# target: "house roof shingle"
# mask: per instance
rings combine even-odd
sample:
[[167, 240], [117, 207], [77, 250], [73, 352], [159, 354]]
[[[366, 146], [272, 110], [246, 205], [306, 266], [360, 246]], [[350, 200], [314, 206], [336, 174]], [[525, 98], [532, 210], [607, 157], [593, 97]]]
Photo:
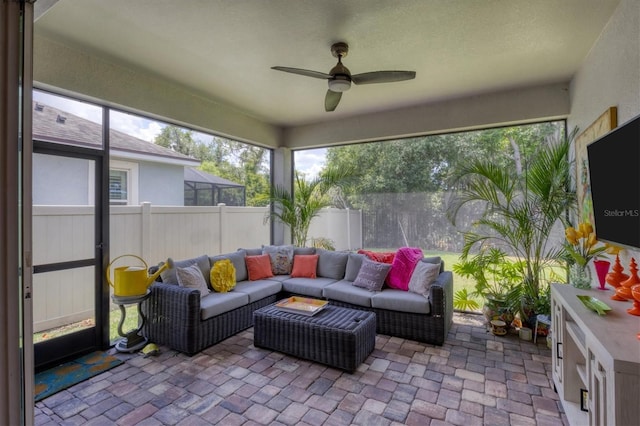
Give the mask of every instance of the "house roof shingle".
[[[33, 138], [44, 141], [70, 144], [98, 149], [102, 142], [102, 125], [39, 102], [34, 102], [33, 117]], [[196, 165], [201, 162], [191, 157], [129, 135], [114, 129], [110, 129], [110, 149], [118, 151], [153, 156], [158, 162], [162, 159], [186, 161]]]

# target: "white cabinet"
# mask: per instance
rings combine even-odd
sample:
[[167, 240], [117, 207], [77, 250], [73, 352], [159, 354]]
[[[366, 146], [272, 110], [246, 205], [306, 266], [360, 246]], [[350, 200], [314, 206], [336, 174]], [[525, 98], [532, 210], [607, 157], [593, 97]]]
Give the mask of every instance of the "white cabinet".
[[[621, 302], [609, 300], [614, 291], [580, 290], [566, 284], [552, 284], [551, 293], [552, 325], [552, 379], [571, 425], [588, 425], [619, 426], [640, 424], [640, 341], [637, 337], [640, 330], [640, 317], [630, 315], [625, 311], [632, 306], [631, 302]], [[613, 309], [605, 315], [600, 316], [585, 307], [576, 296], [582, 294], [598, 298]]]

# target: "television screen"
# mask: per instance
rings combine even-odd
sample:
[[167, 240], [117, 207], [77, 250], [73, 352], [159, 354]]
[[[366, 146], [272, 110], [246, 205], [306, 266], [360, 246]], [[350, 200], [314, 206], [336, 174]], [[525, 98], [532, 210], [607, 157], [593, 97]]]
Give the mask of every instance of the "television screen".
[[593, 204], [594, 222], [594, 227], [597, 239], [603, 241], [630, 248], [636, 249], [640, 248], [640, 115], [630, 121], [615, 129], [587, 146], [591, 194]]

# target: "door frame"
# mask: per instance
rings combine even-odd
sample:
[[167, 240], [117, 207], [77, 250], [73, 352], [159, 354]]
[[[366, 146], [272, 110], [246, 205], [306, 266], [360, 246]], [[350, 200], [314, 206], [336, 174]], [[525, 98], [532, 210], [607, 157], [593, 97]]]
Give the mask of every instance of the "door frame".
[[95, 249], [93, 258], [33, 266], [33, 273], [49, 272], [87, 266], [94, 266], [94, 301], [95, 323], [94, 327], [61, 336], [46, 342], [41, 342], [33, 345], [34, 351], [34, 364], [36, 372], [88, 353], [98, 350], [106, 350], [111, 346], [109, 332], [109, 287], [104, 274], [108, 264], [109, 230], [109, 209], [108, 192], [105, 188], [108, 182], [108, 130], [109, 126], [107, 109], [103, 107], [103, 140], [102, 149], [94, 149], [76, 146], [33, 140], [33, 153], [83, 159], [93, 161], [95, 165], [94, 180], [95, 207], [94, 214], [94, 242]]

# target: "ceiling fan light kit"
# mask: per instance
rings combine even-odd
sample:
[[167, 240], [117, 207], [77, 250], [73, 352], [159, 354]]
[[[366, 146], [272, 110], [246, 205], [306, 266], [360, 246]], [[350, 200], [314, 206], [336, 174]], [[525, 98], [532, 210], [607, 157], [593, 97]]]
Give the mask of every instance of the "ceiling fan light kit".
[[331, 52], [333, 56], [338, 58], [338, 62], [331, 70], [328, 74], [316, 71], [296, 68], [277, 66], [271, 68], [275, 70], [316, 78], [328, 80], [328, 84], [329, 88], [325, 97], [325, 111], [334, 111], [340, 100], [343, 92], [349, 90], [352, 82], [357, 85], [362, 84], [381, 83], [401, 81], [414, 79], [417, 74], [413, 71], [379, 71], [357, 74], [352, 76], [348, 68], [342, 64], [342, 58], [346, 57], [348, 53], [348, 45], [342, 41], [331, 45]]
[[328, 81], [328, 85], [329, 89], [335, 92], [343, 92], [348, 90], [351, 86], [351, 81], [347, 78], [340, 76], [336, 76], [335, 78]]

